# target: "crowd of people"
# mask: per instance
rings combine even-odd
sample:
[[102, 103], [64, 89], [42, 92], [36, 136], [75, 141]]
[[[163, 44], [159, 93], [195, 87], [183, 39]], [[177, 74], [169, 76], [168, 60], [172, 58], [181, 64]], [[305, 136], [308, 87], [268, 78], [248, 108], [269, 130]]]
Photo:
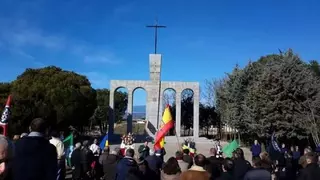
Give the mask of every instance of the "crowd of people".
[[319, 180], [320, 176], [319, 157], [317, 153], [313, 152], [311, 148], [305, 148], [302, 154], [297, 149], [285, 150], [273, 161], [267, 152], [263, 152], [256, 141], [252, 149], [252, 163], [246, 160], [242, 149], [238, 148], [234, 150], [231, 157], [224, 157], [219, 148], [215, 147], [210, 149], [210, 156], [206, 157], [202, 154], [190, 154], [189, 149], [178, 150], [174, 157], [170, 157], [167, 161], [164, 161], [165, 150], [155, 150], [149, 147], [147, 142], [140, 146], [137, 155], [133, 149], [127, 149], [124, 153], [118, 148], [111, 148], [107, 146], [102, 150], [98, 145], [96, 138], [91, 145], [89, 141], [77, 142], [70, 156], [70, 163], [66, 165], [66, 156], [64, 150], [63, 143], [58, 133], [52, 132], [50, 140], [45, 135], [48, 127], [45, 121], [40, 118], [32, 120], [30, 127], [30, 133], [24, 135], [19, 139], [13, 142], [4, 136], [0, 136], [0, 180], [61, 180], [65, 179], [66, 173], [66, 166], [70, 166], [73, 180], [269, 180], [273, 179], [280, 180]]

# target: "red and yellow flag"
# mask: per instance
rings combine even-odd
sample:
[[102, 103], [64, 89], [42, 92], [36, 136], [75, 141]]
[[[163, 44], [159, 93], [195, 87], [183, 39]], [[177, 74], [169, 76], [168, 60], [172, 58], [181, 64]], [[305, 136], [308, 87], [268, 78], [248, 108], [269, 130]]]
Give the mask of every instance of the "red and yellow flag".
[[170, 111], [170, 107], [168, 104], [167, 107], [165, 109], [162, 119], [162, 124], [159, 130], [156, 135], [154, 147], [155, 151], [156, 150], [162, 149], [164, 146], [164, 138], [165, 136], [174, 125], [174, 123], [172, 119], [172, 116]]

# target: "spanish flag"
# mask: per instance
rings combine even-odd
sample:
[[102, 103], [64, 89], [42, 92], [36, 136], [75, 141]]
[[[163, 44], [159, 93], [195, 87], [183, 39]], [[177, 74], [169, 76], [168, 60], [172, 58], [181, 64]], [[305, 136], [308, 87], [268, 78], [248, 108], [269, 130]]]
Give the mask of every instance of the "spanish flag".
[[162, 119], [162, 124], [160, 130], [157, 132], [155, 140], [154, 149], [157, 150], [162, 149], [164, 146], [164, 138], [165, 136], [174, 125], [174, 123], [172, 119], [172, 116], [170, 111], [170, 107], [168, 104], [167, 107], [165, 109]]

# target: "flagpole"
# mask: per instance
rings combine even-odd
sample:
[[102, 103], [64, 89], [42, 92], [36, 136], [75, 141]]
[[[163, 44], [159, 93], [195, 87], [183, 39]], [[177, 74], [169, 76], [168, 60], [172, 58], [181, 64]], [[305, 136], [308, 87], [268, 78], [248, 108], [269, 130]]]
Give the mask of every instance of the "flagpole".
[[177, 140], [178, 146], [178, 150], [179, 148], [182, 152], [182, 148], [181, 145], [179, 141], [179, 139], [177, 135], [176, 128], [175, 131], [175, 135]]

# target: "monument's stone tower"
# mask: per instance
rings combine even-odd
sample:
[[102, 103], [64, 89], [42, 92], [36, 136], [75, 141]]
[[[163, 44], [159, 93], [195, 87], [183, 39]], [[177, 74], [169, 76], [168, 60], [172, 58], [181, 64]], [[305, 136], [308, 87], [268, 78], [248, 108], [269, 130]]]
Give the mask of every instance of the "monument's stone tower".
[[148, 121], [152, 123], [155, 127], [159, 126], [160, 103], [161, 89], [161, 55], [159, 54], [150, 54], [149, 57], [149, 66], [150, 80], [148, 89], [150, 90], [150, 94], [148, 94], [147, 102], [148, 106], [147, 110], [147, 114], [146, 116]]

